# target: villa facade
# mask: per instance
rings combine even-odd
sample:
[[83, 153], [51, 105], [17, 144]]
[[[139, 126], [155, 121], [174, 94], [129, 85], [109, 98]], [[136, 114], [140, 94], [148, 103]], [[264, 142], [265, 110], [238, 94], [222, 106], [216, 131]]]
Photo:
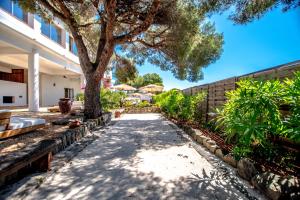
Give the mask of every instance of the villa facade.
[[[18, 5], [10, 0], [1, 0], [0, 3], [0, 107], [15, 106], [28, 106], [30, 111], [38, 111], [40, 106], [50, 106], [57, 105], [59, 98], [65, 97], [73, 99], [79, 93], [83, 91], [85, 83], [84, 77], [80, 67], [76, 46], [72, 37], [65, 29], [62, 23], [57, 20], [53, 23], [46, 22], [38, 16], [33, 14], [24, 12]], [[111, 76], [111, 71], [106, 73], [103, 82], [104, 87], [110, 87], [112, 74]]]

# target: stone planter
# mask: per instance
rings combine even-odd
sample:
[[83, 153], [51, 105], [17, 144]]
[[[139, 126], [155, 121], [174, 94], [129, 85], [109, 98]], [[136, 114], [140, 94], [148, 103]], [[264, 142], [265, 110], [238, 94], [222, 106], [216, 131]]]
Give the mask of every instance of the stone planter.
[[59, 104], [58, 102], [60, 111], [62, 114], [66, 114], [70, 112], [71, 110], [72, 103], [70, 99], [68, 98], [62, 98], [59, 100]]

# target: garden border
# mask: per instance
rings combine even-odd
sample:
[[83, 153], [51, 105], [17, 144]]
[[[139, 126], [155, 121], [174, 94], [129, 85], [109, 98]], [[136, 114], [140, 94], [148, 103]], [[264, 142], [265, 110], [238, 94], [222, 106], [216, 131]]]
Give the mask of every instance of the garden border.
[[292, 176], [286, 177], [281, 176], [274, 174], [271, 172], [258, 173], [253, 163], [253, 161], [248, 158], [244, 158], [238, 161], [230, 154], [224, 155], [222, 150], [211, 138], [207, 137], [199, 130], [186, 125], [180, 124], [172, 120], [173, 123], [182, 130], [188, 135], [198, 144], [205, 147], [210, 152], [232, 167], [236, 169], [237, 174], [246, 181], [247, 181], [254, 187], [264, 194], [268, 198], [273, 200], [284, 199], [300, 199], [300, 179]]

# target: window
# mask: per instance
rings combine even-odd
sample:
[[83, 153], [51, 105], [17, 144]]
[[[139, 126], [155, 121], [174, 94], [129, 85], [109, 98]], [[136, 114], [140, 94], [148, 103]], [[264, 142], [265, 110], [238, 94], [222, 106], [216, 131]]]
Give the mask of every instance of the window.
[[72, 101], [74, 98], [74, 89], [72, 88], [64, 88], [65, 98], [70, 98]]
[[5, 10], [9, 12], [10, 13], [12, 13], [12, 2], [9, 0], [1, 0], [0, 3], [0, 7]]
[[41, 22], [41, 30], [42, 34], [43, 34], [48, 37], [52, 40], [60, 44], [62, 43], [62, 30], [60, 28], [53, 24], [51, 24], [47, 22], [42, 19]]
[[8, 104], [15, 103], [15, 97], [13, 96], [3, 96], [3, 100], [2, 103], [4, 104]]
[[62, 43], [61, 37], [62, 31], [59, 27], [56, 26], [51, 24], [50, 27], [50, 38], [54, 41], [60, 44]]
[[26, 24], [28, 21], [28, 13], [24, 12], [18, 4], [17, 2], [14, 2], [10, 0], [0, 0], [0, 7], [2, 8], [19, 19], [25, 22]]
[[41, 20], [41, 30], [42, 34], [43, 34], [48, 37], [50, 38], [50, 24], [46, 22], [42, 19]]
[[78, 52], [77, 47], [74, 40], [70, 35], [69, 37], [69, 49], [73, 54], [78, 55]]
[[20, 7], [18, 4], [19, 3], [14, 2], [13, 5], [13, 15], [19, 19], [27, 23], [28, 22], [27, 18], [28, 20], [28, 13], [24, 12]]

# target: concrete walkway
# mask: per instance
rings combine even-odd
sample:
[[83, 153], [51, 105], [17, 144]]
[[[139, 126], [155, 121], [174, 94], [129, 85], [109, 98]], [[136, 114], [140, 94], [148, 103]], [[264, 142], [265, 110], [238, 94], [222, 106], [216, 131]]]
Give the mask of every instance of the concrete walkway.
[[131, 115], [125, 115], [114, 123], [110, 128], [95, 141], [87, 147], [74, 158], [72, 162], [68, 164], [64, 167], [56, 174], [47, 179], [43, 184], [30, 195], [26, 199], [73, 199], [149, 199], [205, 199], [209, 200], [218, 199], [248, 199], [228, 180], [212, 165], [193, 148], [190, 142], [169, 125], [170, 122], [163, 119], [157, 114], [133, 114]]

